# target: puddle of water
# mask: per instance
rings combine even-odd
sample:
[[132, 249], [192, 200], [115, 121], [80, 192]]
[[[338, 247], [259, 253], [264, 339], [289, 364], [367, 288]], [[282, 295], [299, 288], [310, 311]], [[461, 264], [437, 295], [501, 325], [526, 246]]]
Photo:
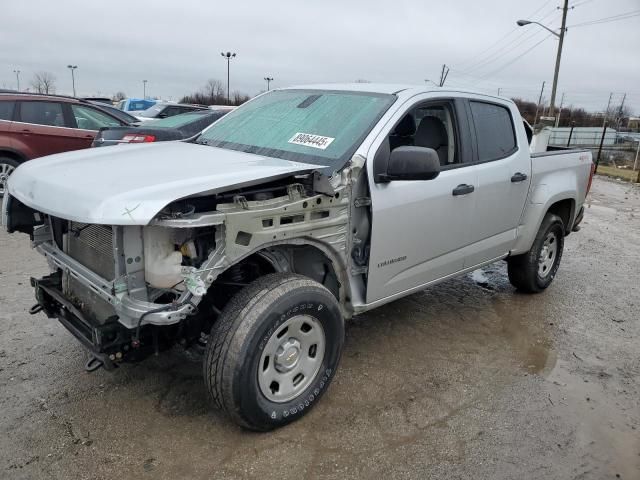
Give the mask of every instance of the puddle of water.
[[597, 381], [597, 376], [603, 372], [572, 372], [568, 362], [559, 361], [546, 377], [551, 387], [550, 399], [563, 417], [567, 418], [569, 423], [575, 427], [575, 439], [578, 449], [583, 450], [599, 469], [600, 479], [617, 474], [623, 479], [640, 479], [640, 436], [637, 431], [630, 428], [622, 408], [611, 408], [611, 392], [606, 392], [607, 385]]

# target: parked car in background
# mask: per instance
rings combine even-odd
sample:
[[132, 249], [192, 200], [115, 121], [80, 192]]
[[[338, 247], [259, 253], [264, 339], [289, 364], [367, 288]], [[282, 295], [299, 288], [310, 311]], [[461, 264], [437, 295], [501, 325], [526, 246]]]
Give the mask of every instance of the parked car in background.
[[122, 100], [117, 104], [117, 108], [128, 112], [141, 111], [145, 110], [151, 107], [157, 103], [157, 101], [152, 99], [144, 99], [130, 98]]
[[113, 104], [112, 99], [108, 97], [84, 97], [81, 99], [88, 101], [92, 103], [107, 104], [105, 105], [112, 106]]
[[90, 147], [99, 128], [108, 127], [125, 126], [130, 125], [128, 121], [115, 115], [106, 108], [76, 98], [51, 95], [11, 93], [0, 93], [0, 196], [4, 196], [5, 182], [14, 169], [24, 161], [47, 155]]
[[135, 115], [139, 120], [145, 122], [154, 119], [158, 119], [170, 117], [189, 112], [200, 110], [209, 110], [206, 106], [202, 106], [187, 104], [182, 104], [167, 102], [158, 102], [153, 106], [141, 112], [136, 112]]
[[147, 122], [140, 126], [107, 127], [100, 130], [96, 136], [92, 146], [97, 147], [131, 143], [144, 143], [187, 139], [197, 135], [227, 113], [227, 110], [204, 110], [186, 113], [154, 121]]
[[119, 109], [117, 107], [96, 101], [89, 101], [89, 103], [96, 105], [110, 113], [128, 124], [133, 125], [139, 124], [140, 122], [138, 119], [129, 113]]

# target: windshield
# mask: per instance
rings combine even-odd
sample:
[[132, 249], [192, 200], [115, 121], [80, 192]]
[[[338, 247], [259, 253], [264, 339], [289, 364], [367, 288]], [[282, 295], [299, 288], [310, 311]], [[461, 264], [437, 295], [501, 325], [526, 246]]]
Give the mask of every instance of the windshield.
[[353, 154], [361, 142], [396, 98], [392, 95], [342, 91], [302, 90], [280, 90], [263, 95], [231, 112], [214, 124], [199, 137], [198, 142], [217, 147], [324, 166], [330, 171], [339, 170]]
[[193, 121], [201, 118], [205, 115], [213, 113], [214, 112], [190, 112], [169, 117], [162, 119], [156, 121], [152, 124], [154, 128], [158, 127], [163, 128], [175, 128], [180, 127], [189, 123]]

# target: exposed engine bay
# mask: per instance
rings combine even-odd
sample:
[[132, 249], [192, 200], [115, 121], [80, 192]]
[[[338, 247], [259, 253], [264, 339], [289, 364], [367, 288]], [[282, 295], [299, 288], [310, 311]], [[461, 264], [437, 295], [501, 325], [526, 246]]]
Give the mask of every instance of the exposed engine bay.
[[352, 190], [351, 169], [345, 169], [340, 176], [331, 180], [317, 173], [298, 175], [224, 193], [186, 198], [169, 204], [146, 226], [83, 224], [34, 211], [10, 197], [11, 229], [31, 234], [34, 245], [48, 260], [53, 274], [33, 281], [40, 305], [49, 316], [58, 318], [109, 368], [121, 361], [139, 359], [177, 343], [197, 347], [206, 342], [207, 333], [229, 299], [239, 290], [261, 276], [275, 272], [300, 273], [324, 285], [345, 305], [345, 317], [352, 314], [348, 309], [353, 299], [345, 276], [352, 275], [350, 282], [365, 286], [370, 220], [369, 208], [359, 209], [357, 228], [349, 229]]

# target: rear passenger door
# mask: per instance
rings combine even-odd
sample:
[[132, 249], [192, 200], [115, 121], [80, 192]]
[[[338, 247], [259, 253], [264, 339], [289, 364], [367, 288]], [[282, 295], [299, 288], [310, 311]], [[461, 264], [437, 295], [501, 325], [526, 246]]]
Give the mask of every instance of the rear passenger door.
[[13, 131], [12, 121], [14, 117], [15, 105], [16, 101], [6, 100], [0, 100], [0, 148], [4, 147], [5, 148], [14, 149], [13, 134], [12, 129]]
[[515, 241], [518, 227], [528, 193], [531, 173], [531, 162], [527, 143], [520, 144], [516, 128], [521, 122], [518, 112], [506, 104], [494, 103], [487, 101], [469, 99], [468, 108], [472, 132], [475, 136], [477, 175], [476, 203], [471, 228], [472, 244], [465, 262], [466, 268], [496, 259], [507, 254]]
[[17, 149], [26, 153], [29, 158], [34, 158], [66, 151], [73, 149], [75, 144], [74, 138], [75, 133], [70, 124], [69, 116], [64, 103], [53, 101], [26, 100], [18, 102], [18, 110], [15, 122], [13, 126], [14, 140]]

